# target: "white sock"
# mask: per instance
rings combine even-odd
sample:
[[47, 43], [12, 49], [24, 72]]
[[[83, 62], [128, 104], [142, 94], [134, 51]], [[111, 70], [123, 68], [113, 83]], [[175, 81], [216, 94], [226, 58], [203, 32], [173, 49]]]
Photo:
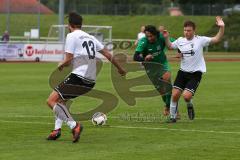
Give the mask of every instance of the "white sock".
[[70, 128], [71, 129], [75, 128], [76, 124], [76, 122], [74, 121], [68, 121], [67, 124]]
[[177, 102], [173, 102], [171, 99], [170, 108], [170, 118], [172, 118], [176, 119], [177, 113]]
[[55, 114], [55, 116], [65, 122], [72, 121], [74, 121], [66, 106], [62, 104], [58, 104], [58, 103], [53, 107], [53, 111]]
[[63, 120], [60, 119], [56, 117], [55, 122], [55, 130], [57, 130], [61, 128], [63, 123]]

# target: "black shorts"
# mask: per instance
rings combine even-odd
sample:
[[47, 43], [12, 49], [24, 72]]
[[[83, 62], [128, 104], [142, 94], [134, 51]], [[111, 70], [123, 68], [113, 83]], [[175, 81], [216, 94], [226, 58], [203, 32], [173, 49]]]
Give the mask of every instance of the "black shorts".
[[65, 78], [63, 82], [61, 82], [58, 86], [53, 89], [58, 92], [58, 93], [64, 101], [65, 100], [66, 100], [78, 97], [79, 96], [85, 94], [90, 91], [94, 87], [95, 83], [94, 81], [90, 80], [87, 79], [78, 75], [72, 73], [67, 77]]
[[187, 90], [193, 93], [193, 95], [196, 91], [198, 87], [202, 77], [202, 72], [198, 71], [192, 73], [188, 72], [186, 72], [179, 70], [177, 74], [177, 76], [175, 80], [173, 88], [175, 88], [179, 89], [183, 91], [183, 90]]

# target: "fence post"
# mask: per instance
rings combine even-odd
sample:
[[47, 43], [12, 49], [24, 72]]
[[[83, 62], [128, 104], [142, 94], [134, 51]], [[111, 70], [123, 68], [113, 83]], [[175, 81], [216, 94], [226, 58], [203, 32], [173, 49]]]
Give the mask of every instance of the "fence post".
[[128, 12], [130, 16], [132, 13], [131, 7], [132, 9], [131, 4], [128, 5], [129, 12]]
[[116, 16], [118, 13], [118, 7], [116, 3], [115, 6], [114, 8], [116, 9], [114, 11]]
[[86, 13], [88, 16], [89, 12], [89, 8], [87, 7], [89, 7], [87, 3], [86, 5]]
[[211, 4], [208, 4], [208, 14], [210, 17], [211, 13]]
[[102, 16], [103, 14], [103, 4], [100, 5], [101, 11], [100, 12]]
[[7, 5], [6, 10], [7, 10], [6, 23], [6, 29], [9, 33], [10, 25], [10, 0], [5, 0], [7, 1]]
[[[60, 0], [59, 3], [59, 18], [58, 16], [59, 20], [59, 25], [63, 25], [64, 23], [64, 11], [65, 1], [64, 0]], [[62, 29], [60, 26], [59, 31], [59, 41], [63, 42], [65, 38], [65, 34], [64, 31], [65, 33], [65, 28], [62, 27]]]
[[192, 15], [194, 15], [194, 4], [192, 4]]
[[39, 38], [40, 40], [40, 20], [41, 10], [40, 6], [41, 4], [41, 0], [38, 0], [38, 28]]

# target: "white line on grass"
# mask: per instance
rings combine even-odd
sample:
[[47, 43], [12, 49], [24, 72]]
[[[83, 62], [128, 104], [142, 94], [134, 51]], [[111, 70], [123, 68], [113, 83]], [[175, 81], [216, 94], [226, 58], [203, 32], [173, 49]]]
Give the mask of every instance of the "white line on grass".
[[49, 116], [51, 115], [47, 116], [43, 116], [39, 115], [41, 116], [35, 115], [19, 115], [15, 114], [17, 115], [2, 115], [4, 116], [0, 115], [0, 117], [4, 118], [8, 117], [11, 118], [9, 117], [18, 118], [54, 118], [54, 116]]
[[[151, 130], [162, 130], [171, 131], [190, 132], [207, 133], [224, 134], [239, 134], [240, 136], [240, 132], [221, 131], [205, 130], [188, 129], [178, 129], [159, 127], [141, 127], [125, 126], [108, 126], [109, 128], [113, 128], [130, 129], [134, 129]], [[22, 121], [12, 121], [0, 120], [0, 123], [10, 123], [27, 124], [33, 124], [48, 125], [52, 125], [55, 123], [39, 122]]]
[[215, 131], [207, 130], [209, 131], [203, 130], [187, 129], [174, 129], [170, 128], [158, 127], [154, 128], [156, 127], [139, 127], [123, 126], [110, 126], [108, 127], [114, 128], [129, 129], [140, 129], [155, 130], [164, 130], [173, 131], [188, 132], [193, 132], [208, 133], [212, 133], [227, 134], [240, 134], [240, 132], [236, 132], [222, 131]]
[[0, 120], [0, 123], [10, 123], [23, 124], [33, 124], [46, 125], [53, 125], [54, 123], [43, 122], [39, 122], [25, 121], [14, 121], [4, 120]]
[[[25, 115], [12, 114], [8, 115], [0, 115], [1, 118], [11, 117], [18, 118], [54, 118], [54, 116], [49, 116], [51, 115], [47, 116], [41, 115], [40, 116], [36, 115]], [[240, 119], [234, 118], [227, 118], [229, 119], [221, 118], [223, 119], [219, 118], [206, 118], [202, 117], [204, 118], [194, 118], [197, 120], [206, 120], [221, 121], [240, 121]], [[122, 120], [121, 117], [122, 116], [109, 116], [110, 119], [118, 119]], [[131, 117], [132, 119], [137, 118], [135, 119], [140, 118], [142, 117], [140, 117]]]

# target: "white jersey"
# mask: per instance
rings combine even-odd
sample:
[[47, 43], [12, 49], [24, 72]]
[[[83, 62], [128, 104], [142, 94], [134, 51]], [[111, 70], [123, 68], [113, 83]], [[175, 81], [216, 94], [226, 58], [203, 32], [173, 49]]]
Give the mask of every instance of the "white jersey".
[[181, 37], [176, 40], [177, 41], [172, 42], [172, 46], [170, 46], [174, 49], [178, 49], [181, 51], [182, 55], [180, 70], [187, 72], [195, 72], [197, 71], [206, 72], [206, 66], [203, 54], [203, 48], [209, 45], [211, 39], [210, 37], [200, 36], [193, 36], [195, 37], [191, 40], [187, 40], [186, 38]]
[[67, 35], [66, 39], [65, 48], [65, 53], [68, 53], [73, 54], [74, 59], [72, 63], [73, 63], [73, 68], [72, 73], [84, 78], [95, 81], [96, 77], [96, 56], [97, 52], [103, 49], [104, 47], [95, 37], [81, 30], [75, 30]]
[[137, 39], [138, 40], [139, 40], [144, 37], [145, 37], [145, 33], [141, 32], [139, 34], [138, 32]]

